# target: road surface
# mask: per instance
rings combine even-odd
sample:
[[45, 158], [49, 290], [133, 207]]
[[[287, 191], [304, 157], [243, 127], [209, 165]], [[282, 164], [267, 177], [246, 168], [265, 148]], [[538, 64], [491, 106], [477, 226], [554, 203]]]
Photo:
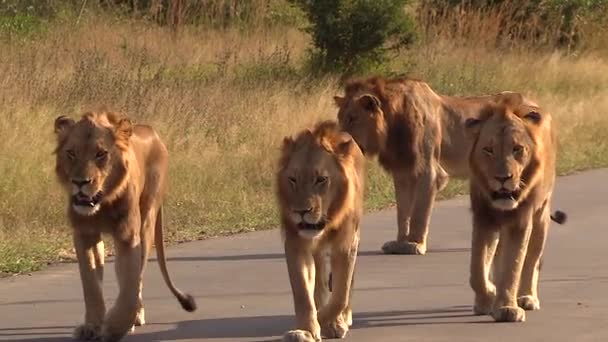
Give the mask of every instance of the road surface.
[[[608, 341], [608, 170], [596, 170], [558, 179], [554, 207], [568, 212], [569, 220], [566, 226], [553, 225], [548, 241], [541, 281], [541, 311], [528, 313], [526, 323], [494, 323], [489, 316], [473, 316], [471, 309], [473, 293], [468, 284], [471, 224], [467, 196], [439, 202], [433, 215], [429, 251], [426, 256], [405, 256], [383, 255], [378, 252], [382, 243], [396, 234], [396, 219], [393, 209], [366, 215], [362, 226], [362, 244], [357, 266], [357, 278], [354, 295], [354, 326], [347, 337], [347, 341], [583, 341]], [[149, 264], [144, 290], [147, 324], [122, 340], [127, 342], [192, 341], [274, 341], [294, 324], [293, 306], [279, 232], [271, 230], [184, 244], [168, 249], [170, 271], [179, 287], [196, 295], [199, 308], [195, 313], [184, 312], [166, 289], [155, 261]], [[84, 309], [76, 264], [63, 264], [37, 273], [0, 280], [0, 341], [49, 342], [68, 341], [73, 327], [82, 320]], [[105, 295], [111, 301], [117, 294], [112, 264], [106, 266]]]

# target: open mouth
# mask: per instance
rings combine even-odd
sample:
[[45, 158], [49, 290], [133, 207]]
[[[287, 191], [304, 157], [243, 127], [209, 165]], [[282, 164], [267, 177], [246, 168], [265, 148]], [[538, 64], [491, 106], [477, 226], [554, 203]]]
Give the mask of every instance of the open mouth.
[[321, 221], [315, 224], [312, 224], [304, 222], [302, 222], [298, 224], [298, 228], [301, 230], [314, 231], [318, 231], [322, 230], [325, 226], [326, 223], [323, 221]]
[[495, 200], [510, 200], [515, 201], [519, 198], [520, 194], [520, 190], [510, 191], [503, 188], [498, 191], [493, 192], [492, 195], [492, 199]]
[[88, 207], [92, 208], [99, 204], [102, 198], [102, 193], [103, 192], [99, 191], [92, 197], [87, 196], [80, 192], [75, 195], [72, 196], [72, 201], [73, 205], [78, 206]]

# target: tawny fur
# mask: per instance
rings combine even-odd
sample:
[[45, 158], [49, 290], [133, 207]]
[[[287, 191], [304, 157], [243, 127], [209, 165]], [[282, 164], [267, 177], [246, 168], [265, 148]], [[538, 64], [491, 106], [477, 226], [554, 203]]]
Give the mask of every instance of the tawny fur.
[[[540, 306], [538, 286], [541, 259], [551, 218], [563, 224], [565, 214], [550, 215], [551, 197], [555, 180], [556, 138], [551, 116], [537, 106], [518, 103], [504, 103], [499, 105], [489, 105], [475, 118], [469, 118], [465, 124], [471, 146], [468, 159], [471, 170], [470, 185], [470, 195], [473, 214], [473, 230], [470, 283], [475, 293], [474, 313], [479, 314], [491, 314], [496, 321], [520, 322], [526, 320], [525, 310], [538, 310]], [[490, 273], [496, 284], [490, 281]]]
[[[166, 264], [163, 241], [162, 220], [162, 200], [165, 190], [168, 160], [168, 153], [163, 143], [151, 127], [142, 125], [132, 125], [129, 119], [117, 113], [86, 113], [78, 122], [64, 116], [58, 117], [54, 123], [58, 141], [56, 152], [56, 172], [59, 182], [65, 187], [68, 197], [67, 214], [73, 228], [73, 235], [84, 293], [85, 311], [84, 323], [74, 330], [74, 338], [82, 340], [118, 341], [135, 325], [144, 324], [145, 320], [142, 298], [142, 276], [153, 241], [156, 246], [159, 265], [166, 283], [186, 311], [193, 311], [197, 307], [192, 297], [176, 288], [169, 277]], [[104, 262], [104, 249], [101, 233], [108, 233], [113, 237], [116, 250], [115, 266], [120, 290], [114, 306], [107, 313], [102, 292], [102, 285]]]
[[335, 96], [335, 102], [339, 108], [338, 117], [341, 127], [352, 135], [366, 155], [372, 157], [377, 155], [380, 163], [393, 177], [397, 201], [398, 231], [396, 240], [385, 243], [382, 249], [386, 253], [413, 254], [425, 254], [431, 213], [435, 196], [447, 185], [448, 175], [459, 178], [468, 178], [467, 152], [470, 147], [465, 137], [463, 123], [468, 118], [477, 116], [485, 105], [493, 103], [532, 103], [520, 94], [509, 92], [477, 97], [454, 97], [436, 94], [424, 81], [402, 78], [388, 80], [376, 77], [351, 81], [346, 84], [343, 97]]
[[[288, 271], [293, 294], [296, 318], [296, 330], [287, 331], [283, 338], [284, 341], [320, 341], [321, 337], [334, 338], [343, 338], [352, 323], [351, 297], [354, 270], [359, 240], [359, 224], [362, 214], [362, 207], [365, 171], [365, 160], [359, 148], [350, 135], [341, 131], [336, 122], [328, 121], [317, 124], [312, 130], [304, 130], [293, 139], [285, 137], [277, 175], [277, 195], [280, 211]], [[331, 272], [332, 292], [329, 296], [329, 272]]]

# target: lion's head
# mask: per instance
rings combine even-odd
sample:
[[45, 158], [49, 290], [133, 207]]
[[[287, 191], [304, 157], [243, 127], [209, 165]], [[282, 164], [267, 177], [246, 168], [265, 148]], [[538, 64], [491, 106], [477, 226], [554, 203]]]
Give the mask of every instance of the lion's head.
[[345, 86], [345, 97], [335, 96], [334, 100], [339, 110], [337, 115], [341, 128], [352, 136], [365, 154], [372, 156], [381, 152], [385, 147], [387, 135], [387, 129], [380, 98], [383, 93], [383, 88], [384, 84], [382, 80], [377, 78], [364, 81], [352, 81]]
[[332, 121], [326, 121], [317, 125], [311, 130], [304, 130], [293, 139], [289, 137], [284, 139], [277, 181], [279, 202], [283, 219], [289, 229], [297, 229], [297, 233], [302, 237], [311, 238], [319, 236], [325, 231], [332, 229], [341, 223], [346, 212], [353, 207], [353, 201], [360, 187], [362, 181], [357, 173], [356, 169], [362, 165], [363, 156], [359, 148], [350, 135], [340, 130], [338, 124]]
[[527, 198], [539, 179], [543, 165], [541, 127], [545, 118], [537, 107], [523, 106], [492, 105], [487, 107], [478, 118], [470, 118], [466, 120], [465, 125], [469, 137], [472, 141], [470, 157], [471, 178], [472, 186], [496, 209], [504, 211], [514, 210]]
[[128, 166], [127, 155], [129, 148], [129, 139], [132, 133], [132, 125], [128, 119], [117, 114], [101, 112], [103, 113], [87, 113], [77, 122], [64, 116], [58, 117], [55, 121], [55, 130], [58, 140], [58, 145], [56, 151], [56, 173], [60, 182], [66, 189], [70, 196], [70, 205], [75, 213], [85, 216], [93, 215], [98, 212], [102, 204], [111, 202], [122, 193], [126, 184]]

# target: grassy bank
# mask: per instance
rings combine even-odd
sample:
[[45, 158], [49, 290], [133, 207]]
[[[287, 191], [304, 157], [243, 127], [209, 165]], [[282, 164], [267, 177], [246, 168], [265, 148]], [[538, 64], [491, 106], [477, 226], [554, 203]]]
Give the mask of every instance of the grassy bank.
[[[65, 197], [54, 181], [53, 119], [60, 114], [75, 116], [82, 111], [103, 106], [126, 113], [138, 121], [152, 124], [161, 134], [171, 153], [170, 186], [166, 207], [166, 227], [170, 241], [180, 241], [277, 226], [273, 188], [273, 177], [278, 149], [283, 136], [293, 133], [321, 118], [333, 118], [336, 112], [331, 97], [339, 93], [337, 77], [310, 78], [304, 60], [309, 39], [297, 30], [286, 28], [261, 28], [254, 30], [218, 30], [184, 27], [178, 35], [149, 23], [91, 15], [78, 22], [57, 22], [26, 38], [14, 37], [0, 41], [0, 223], [0, 272], [13, 273], [37, 270], [48, 262], [71, 257], [71, 242], [64, 215]], [[428, 81], [439, 92], [450, 94], [479, 94], [507, 90], [524, 91], [553, 114], [558, 124], [561, 149], [558, 168], [561, 174], [581, 169], [608, 166], [608, 143], [605, 135], [608, 130], [608, 61], [598, 52], [589, 52], [576, 56], [522, 49], [499, 50], [484, 45], [437, 38], [433, 40], [421, 39], [414, 48], [396, 55], [389, 67]], [[385, 207], [393, 202], [392, 183], [373, 163], [366, 204], [369, 210]], [[453, 183], [443, 197], [463, 191], [461, 183]]]

